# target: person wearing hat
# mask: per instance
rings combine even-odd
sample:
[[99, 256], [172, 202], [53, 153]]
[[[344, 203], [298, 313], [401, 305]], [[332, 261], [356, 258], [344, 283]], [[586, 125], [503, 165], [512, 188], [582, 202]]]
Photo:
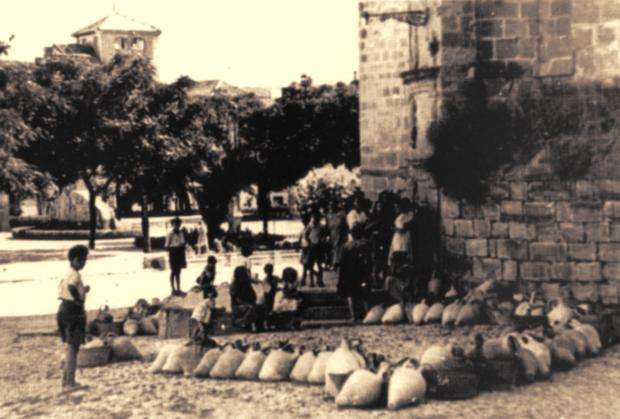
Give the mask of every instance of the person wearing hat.
[[178, 217], [175, 217], [171, 222], [173, 228], [166, 237], [165, 246], [169, 253], [169, 263], [171, 271], [170, 278], [170, 283], [172, 290], [172, 295], [177, 295], [181, 294], [180, 283], [181, 273], [182, 269], [187, 267], [186, 258], [186, 247], [187, 243], [184, 232], [181, 229], [182, 220]]

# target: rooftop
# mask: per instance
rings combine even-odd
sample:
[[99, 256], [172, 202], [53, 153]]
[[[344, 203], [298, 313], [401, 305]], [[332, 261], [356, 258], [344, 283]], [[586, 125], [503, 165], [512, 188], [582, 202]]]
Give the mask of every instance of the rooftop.
[[253, 93], [259, 99], [269, 102], [271, 99], [271, 91], [269, 88], [257, 87], [238, 87], [221, 80], [207, 80], [196, 82], [195, 86], [190, 91], [190, 95], [195, 96], [211, 96], [217, 93], [229, 96], [236, 96]]
[[140, 22], [115, 12], [73, 33], [72, 36], [77, 37], [95, 32], [96, 31], [122, 31], [150, 33], [158, 35], [162, 32], [157, 28], [148, 24]]

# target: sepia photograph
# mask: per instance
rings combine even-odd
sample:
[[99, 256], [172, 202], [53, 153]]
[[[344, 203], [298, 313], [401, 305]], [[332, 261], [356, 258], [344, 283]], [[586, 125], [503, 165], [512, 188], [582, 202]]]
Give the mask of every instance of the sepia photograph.
[[485, 418], [614, 419], [620, 417], [620, 0], [5, 0], [0, 9], [0, 418]]

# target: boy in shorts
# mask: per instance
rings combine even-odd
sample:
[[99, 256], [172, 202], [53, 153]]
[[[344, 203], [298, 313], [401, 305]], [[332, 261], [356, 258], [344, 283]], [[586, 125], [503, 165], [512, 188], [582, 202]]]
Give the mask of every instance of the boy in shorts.
[[80, 345], [84, 343], [86, 331], [86, 315], [84, 305], [86, 294], [90, 291], [90, 287], [83, 284], [79, 271], [83, 269], [86, 263], [88, 255], [88, 248], [82, 245], [78, 245], [71, 248], [68, 252], [68, 258], [70, 265], [70, 269], [68, 273], [61, 281], [58, 288], [58, 297], [61, 301], [57, 315], [57, 323], [62, 342], [66, 344], [66, 355], [62, 380], [62, 390], [68, 390], [83, 387], [74, 380], [77, 366], [77, 358]]

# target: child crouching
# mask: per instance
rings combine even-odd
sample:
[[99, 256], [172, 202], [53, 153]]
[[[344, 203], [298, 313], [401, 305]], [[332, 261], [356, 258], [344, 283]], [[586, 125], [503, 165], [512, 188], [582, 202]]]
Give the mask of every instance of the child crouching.
[[216, 306], [217, 290], [212, 286], [203, 287], [203, 295], [206, 298], [195, 306], [190, 320], [191, 324], [190, 328], [193, 341], [199, 344], [203, 344], [211, 339], [207, 336], [213, 332], [213, 314]]

